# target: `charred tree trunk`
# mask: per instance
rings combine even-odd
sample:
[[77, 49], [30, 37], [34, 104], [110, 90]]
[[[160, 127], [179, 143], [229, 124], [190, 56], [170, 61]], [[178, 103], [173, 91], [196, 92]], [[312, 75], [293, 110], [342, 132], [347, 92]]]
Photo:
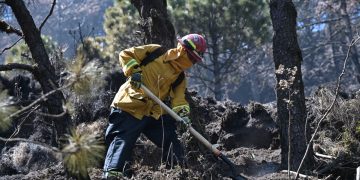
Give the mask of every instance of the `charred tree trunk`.
[[[349, 15], [347, 11], [347, 4], [346, 0], [341, 0], [340, 7], [340, 12], [342, 19], [344, 23], [345, 28], [346, 40], [349, 45], [353, 39], [353, 34], [351, 22]], [[351, 52], [350, 54], [351, 60], [354, 66], [356, 80], [360, 83], [360, 67], [359, 56], [357, 51], [356, 46], [352, 46], [354, 47], [351, 47]]]
[[[337, 48], [333, 42], [335, 42], [336, 41], [335, 36], [336, 22], [330, 22], [327, 25], [327, 29], [326, 27], [325, 32], [329, 42], [331, 42], [330, 45], [328, 45], [331, 55], [331, 60], [335, 70], [336, 74], [339, 74], [341, 72], [342, 68], [341, 62], [339, 58], [337, 56], [339, 53]], [[333, 19], [334, 17], [334, 15], [329, 13], [330, 19]]]
[[[304, 89], [301, 70], [302, 55], [297, 41], [296, 26], [296, 22], [297, 12], [291, 0], [270, 0], [270, 12], [274, 31], [273, 44], [273, 53], [276, 72], [277, 86], [276, 85], [277, 99], [278, 122], [280, 123], [281, 133], [281, 162], [282, 168], [286, 169], [288, 166], [288, 162], [290, 165], [290, 169], [296, 171], [299, 166], [303, 156], [305, 154], [307, 142], [310, 134], [305, 134], [305, 125], [309, 127], [306, 123], [306, 111]], [[313, 161], [312, 154], [312, 150], [308, 155], [305, 164], [305, 169], [310, 168]], [[290, 144], [290, 163], [288, 160], [289, 142]], [[283, 71], [279, 70], [283, 67]]]
[[[42, 90], [44, 94], [49, 92], [58, 88], [58, 77], [55, 73], [55, 69], [51, 64], [43, 42], [41, 38], [41, 34], [38, 28], [37, 28], [31, 15], [24, 3], [23, 0], [5, 0], [6, 4], [10, 6], [23, 32], [25, 41], [29, 48], [32, 56], [36, 64], [35, 70], [36, 71], [32, 72], [37, 81], [40, 83]], [[62, 92], [57, 92], [52, 95], [48, 97], [45, 103], [48, 112], [47, 113], [56, 115], [63, 113], [63, 107], [62, 107], [64, 99]], [[57, 140], [56, 134], [61, 135], [67, 132], [67, 128], [69, 124], [69, 117], [70, 116], [66, 115], [61, 118], [52, 119], [50, 118], [49, 120], [53, 121], [55, 126], [56, 132], [54, 132], [54, 139], [52, 140]]]
[[172, 48], [175, 47], [175, 31], [173, 26], [169, 19], [167, 12], [167, 4], [166, 0], [131, 0], [131, 2], [137, 9], [141, 17], [141, 21], [140, 25], [145, 35], [144, 40], [144, 44], [156, 43], [168, 48]]

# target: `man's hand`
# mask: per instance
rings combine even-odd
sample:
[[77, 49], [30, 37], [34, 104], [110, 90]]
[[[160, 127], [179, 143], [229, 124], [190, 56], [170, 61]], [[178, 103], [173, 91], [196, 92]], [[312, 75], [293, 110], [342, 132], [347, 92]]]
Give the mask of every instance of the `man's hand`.
[[191, 123], [191, 119], [187, 116], [183, 117], [182, 116], [183, 122], [184, 120], [185, 124], [190, 125]]
[[142, 81], [142, 76], [141, 72], [136, 72], [132, 74], [130, 78], [130, 83], [132, 86], [133, 87], [136, 89], [139, 89], [141, 87]]
[[187, 105], [181, 105], [183, 106], [178, 106], [173, 108], [173, 111], [179, 115], [187, 125], [191, 123], [191, 121], [189, 117], [190, 113], [190, 107]]

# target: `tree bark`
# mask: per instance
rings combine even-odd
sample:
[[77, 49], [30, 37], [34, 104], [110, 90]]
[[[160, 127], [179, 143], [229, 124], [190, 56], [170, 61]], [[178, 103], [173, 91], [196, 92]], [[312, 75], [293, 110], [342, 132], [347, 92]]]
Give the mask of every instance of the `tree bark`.
[[[222, 67], [222, 63], [220, 63], [219, 56], [220, 52], [219, 51], [219, 29], [216, 21], [218, 20], [214, 15], [213, 13], [210, 13], [211, 19], [210, 17], [209, 28], [209, 38], [211, 42], [210, 46], [212, 51], [210, 55], [210, 61], [212, 65], [212, 67], [208, 70], [212, 73], [213, 77], [213, 81], [211, 81], [211, 84], [209, 84], [211, 90], [213, 86], [213, 92], [216, 100], [222, 100], [223, 96], [223, 92], [222, 88], [223, 84], [221, 80], [223, 79], [220, 77], [222, 72], [219, 72], [222, 70], [221, 65]], [[215, 12], [217, 10], [211, 9], [212, 12]], [[215, 8], [213, 7], [212, 7], [210, 8]]]
[[[281, 162], [282, 168], [286, 169], [289, 163], [291, 168], [289, 169], [296, 171], [306, 150], [307, 139], [308, 141], [311, 134], [305, 134], [305, 125], [309, 128], [308, 124], [306, 125], [306, 107], [305, 102], [304, 87], [302, 79], [301, 67], [302, 57], [301, 51], [298, 44], [296, 30], [296, 21], [297, 13], [294, 5], [291, 0], [270, 0], [270, 12], [274, 31], [273, 42], [273, 52], [275, 67], [275, 69], [279, 69], [280, 65], [284, 66], [284, 69], [290, 68], [292, 69], [296, 68], [297, 70], [293, 74], [284, 72], [282, 73], [276, 73], [277, 85], [276, 84], [277, 100], [278, 122], [280, 123], [281, 135]], [[313, 161], [313, 152], [311, 151], [308, 155], [304, 165], [305, 169], [310, 169]], [[281, 87], [280, 82], [287, 81], [290, 85], [285, 89]], [[290, 140], [288, 135], [289, 120], [291, 121], [290, 136]], [[288, 162], [288, 157], [289, 143], [290, 141], [290, 162]], [[290, 103], [286, 101], [290, 99]], [[294, 79], [291, 81], [292, 76]]]
[[219, 51], [218, 40], [216, 32], [212, 32], [212, 30], [210, 30], [210, 38], [211, 38], [213, 43], [212, 50], [212, 57], [213, 69], [211, 69], [211, 73], [212, 73], [214, 78], [213, 83], [211, 86], [214, 87], [213, 94], [214, 92], [215, 99], [220, 101], [223, 97], [223, 93], [222, 88], [223, 84], [221, 80], [221, 71], [220, 73], [221, 67], [220, 69], [221, 64], [218, 58], [219, 58]]
[[141, 27], [145, 35], [144, 39], [144, 43], [147, 44], [154, 43], [159, 44], [167, 48], [171, 48], [175, 47], [175, 31], [173, 26], [169, 19], [167, 12], [167, 4], [166, 0], [131, 0], [131, 2], [137, 9], [140, 15], [141, 19], [140, 27]]
[[[58, 88], [58, 77], [55, 73], [55, 69], [51, 64], [43, 42], [41, 38], [41, 34], [38, 28], [37, 28], [31, 15], [24, 3], [23, 0], [5, 0], [6, 4], [10, 6], [23, 32], [25, 41], [29, 48], [32, 56], [36, 64], [36, 70], [33, 74], [36, 79], [40, 84], [44, 94]], [[47, 108], [49, 114], [60, 114], [64, 111], [62, 107], [64, 99], [62, 92], [58, 92], [53, 95], [49, 97], [45, 104]], [[69, 116], [68, 115], [63, 118], [51, 119], [50, 120], [55, 122], [55, 126], [56, 132], [54, 132], [54, 136], [58, 135], [62, 135], [67, 132], [67, 128], [69, 124]], [[58, 140], [56, 136], [54, 140]], [[52, 143], [56, 144], [55, 142]]]

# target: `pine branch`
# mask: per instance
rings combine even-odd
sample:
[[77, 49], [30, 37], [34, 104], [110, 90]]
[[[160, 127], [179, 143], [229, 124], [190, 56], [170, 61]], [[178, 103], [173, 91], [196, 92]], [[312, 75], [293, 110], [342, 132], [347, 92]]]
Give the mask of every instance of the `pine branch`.
[[[297, 27], [298, 31], [300, 29], [302, 29], [306, 27], [317, 25], [321, 24], [325, 24], [333, 22], [339, 21], [343, 19], [343, 17], [340, 17], [336, 18], [330, 19], [314, 22], [306, 24], [305, 24], [302, 26]], [[356, 17], [352, 17], [349, 19], [354, 20], [360, 18], [360, 16], [354, 16]], [[307, 20], [305, 19], [301, 20], [299, 21], [302, 21]]]
[[13, 27], [4, 21], [2, 20], [0, 20], [0, 31], [2, 31], [8, 34], [12, 34], [11, 33], [17, 34], [17, 35], [22, 37], [23, 35], [22, 31], [20, 31], [20, 30]]
[[30, 72], [34, 74], [37, 70], [35, 66], [33, 66], [25, 64], [13, 63], [8, 63], [10, 64], [0, 65], [0, 71], [10, 71], [16, 69], [25, 70]]
[[358, 36], [352, 40], [348, 48], [345, 60], [344, 59], [343, 67], [342, 71], [338, 78], [337, 83], [336, 89], [335, 91], [335, 95], [334, 99], [331, 104], [323, 115], [320, 119], [312, 136], [307, 146], [305, 153], [297, 170], [295, 179], [297, 179], [299, 176], [299, 172], [302, 166], [309, 151], [311, 145], [319, 129], [321, 122], [326, 118], [333, 108], [336, 101], [339, 93], [340, 85], [342, 78], [345, 73], [346, 66], [352, 47], [353, 46], [360, 40], [360, 36], [358, 33]]
[[54, 0], [52, 4], [52, 6], [49, 13], [41, 24], [39, 28], [40, 33], [42, 28], [43, 27], [51, 15], [52, 15], [54, 8], [56, 4], [56, 0]]

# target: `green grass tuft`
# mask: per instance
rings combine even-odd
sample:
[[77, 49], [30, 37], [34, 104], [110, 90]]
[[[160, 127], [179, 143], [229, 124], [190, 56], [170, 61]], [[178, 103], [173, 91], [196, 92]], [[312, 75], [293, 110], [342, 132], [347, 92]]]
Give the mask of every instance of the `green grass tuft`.
[[78, 95], [88, 95], [98, 87], [102, 87], [101, 86], [104, 82], [101, 78], [105, 75], [101, 72], [103, 72], [103, 68], [95, 61], [87, 62], [88, 61], [82, 56], [78, 57], [72, 62], [68, 65], [68, 68], [71, 74], [75, 77], [76, 77], [76, 80], [73, 86], [72, 85], [72, 90]]
[[18, 108], [14, 106], [9, 105], [10, 103], [10, 101], [8, 99], [7, 91], [3, 90], [0, 90], [0, 132], [6, 131], [11, 125], [11, 120], [9, 117], [10, 115], [18, 110]]

